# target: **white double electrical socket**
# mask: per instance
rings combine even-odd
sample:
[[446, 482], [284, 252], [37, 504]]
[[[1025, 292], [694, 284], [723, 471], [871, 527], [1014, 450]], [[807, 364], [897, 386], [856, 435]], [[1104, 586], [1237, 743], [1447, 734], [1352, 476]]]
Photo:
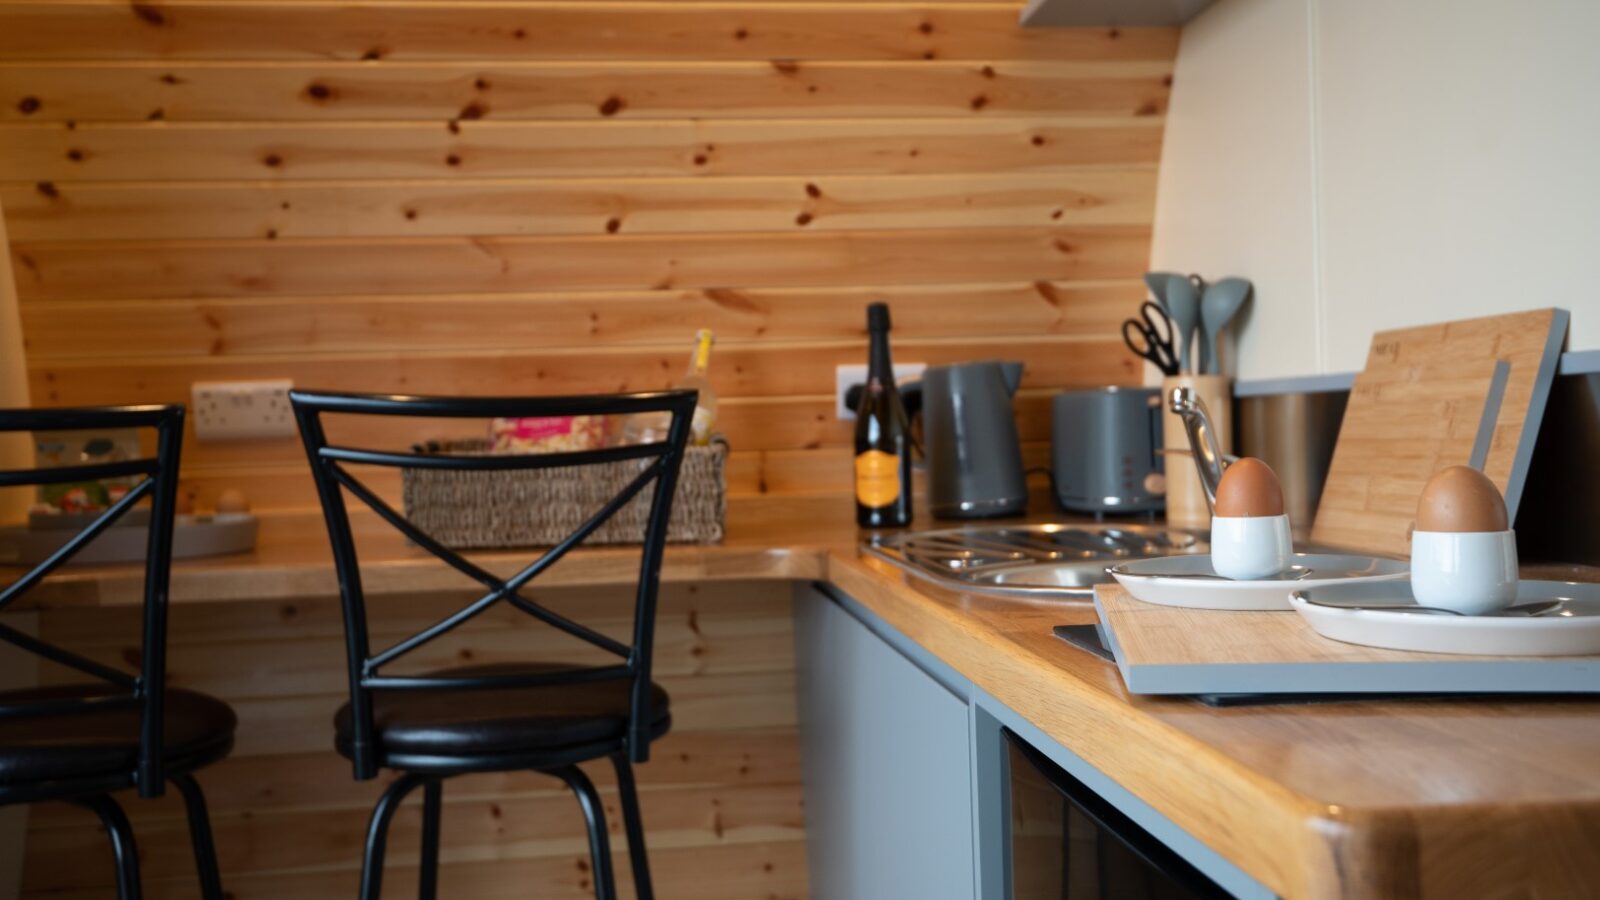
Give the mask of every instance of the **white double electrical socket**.
[[[843, 420], [854, 420], [856, 416], [855, 410], [848, 406], [845, 399], [849, 388], [865, 382], [869, 366], [862, 364], [842, 364], [836, 366], [836, 418]], [[897, 384], [902, 384], [920, 377], [926, 367], [925, 363], [918, 362], [894, 363], [894, 377]]]
[[292, 381], [279, 380], [240, 382], [197, 382], [193, 384], [191, 408], [196, 436], [200, 441], [218, 441], [293, 437], [297, 432], [288, 396]]

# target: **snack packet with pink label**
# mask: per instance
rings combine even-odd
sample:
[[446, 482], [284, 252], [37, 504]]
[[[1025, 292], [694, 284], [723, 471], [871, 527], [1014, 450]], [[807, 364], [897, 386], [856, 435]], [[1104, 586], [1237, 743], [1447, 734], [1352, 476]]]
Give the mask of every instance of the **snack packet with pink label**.
[[571, 417], [495, 418], [491, 424], [491, 444], [495, 453], [544, 453], [567, 452], [593, 449], [605, 446], [606, 416], [572, 416]]

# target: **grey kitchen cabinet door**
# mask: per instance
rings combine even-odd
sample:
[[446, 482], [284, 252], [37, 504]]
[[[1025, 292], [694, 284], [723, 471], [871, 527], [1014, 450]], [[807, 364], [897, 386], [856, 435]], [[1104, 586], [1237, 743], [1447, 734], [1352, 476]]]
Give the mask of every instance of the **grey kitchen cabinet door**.
[[936, 900], [974, 897], [974, 852], [968, 707], [964, 701], [869, 630], [839, 604], [811, 586], [799, 586], [795, 606], [806, 813], [811, 894], [817, 900]]

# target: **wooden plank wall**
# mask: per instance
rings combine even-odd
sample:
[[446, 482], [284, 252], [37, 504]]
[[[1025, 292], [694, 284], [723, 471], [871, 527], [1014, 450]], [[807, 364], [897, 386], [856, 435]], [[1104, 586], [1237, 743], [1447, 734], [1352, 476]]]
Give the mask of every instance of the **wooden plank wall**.
[[[1138, 380], [1114, 328], [1139, 296], [1176, 32], [1168, 30], [1019, 30], [1017, 2], [446, 2], [0, 0], [0, 202], [10, 221], [35, 403], [185, 401], [192, 381], [288, 376], [304, 386], [425, 392], [557, 392], [663, 387], [681, 371], [695, 327], [718, 331], [713, 373], [735, 455], [733, 492], [841, 490], [849, 430], [830, 415], [833, 365], [864, 359], [863, 305], [883, 297], [895, 307], [897, 358], [938, 363], [981, 357], [1019, 357], [1029, 366], [1019, 409], [1029, 441], [1046, 439], [1046, 396], [1058, 387]], [[261, 508], [305, 507], [314, 501], [293, 441], [189, 445], [186, 463], [203, 505], [218, 486], [241, 486]]]
[[[1019, 30], [1017, 0], [954, 2], [759, 0], [369, 0], [0, 0], [0, 203], [10, 224], [33, 401], [44, 404], [187, 400], [192, 381], [289, 377], [301, 386], [434, 393], [535, 393], [660, 388], [680, 374], [696, 327], [718, 331], [712, 374], [731, 446], [730, 494], [841, 494], [848, 489], [848, 426], [832, 419], [833, 365], [865, 360], [864, 304], [882, 297], [895, 308], [897, 359], [935, 363], [1004, 356], [1027, 364], [1017, 412], [1031, 459], [1043, 459], [1049, 396], [1061, 387], [1139, 381], [1115, 329], [1141, 297], [1160, 141], [1177, 33], [1164, 29]], [[664, 897], [798, 897], [805, 893], [786, 607], [771, 606], [771, 588], [675, 590], [663, 615], [684, 625], [668, 685], [690, 711], [644, 774], [654, 853]], [[287, 608], [248, 605], [186, 612], [174, 638], [175, 681], [216, 689], [244, 715], [240, 755], [209, 775], [229, 889], [238, 897], [350, 897], [361, 822], [375, 794], [329, 752], [326, 718], [339, 694], [337, 624], [325, 599]], [[446, 816], [446, 896], [583, 896], [581, 831], [568, 797], [532, 778], [484, 778], [455, 793]], [[197, 444], [185, 446], [186, 478], [204, 507], [221, 488], [241, 487], [262, 513], [309, 509], [315, 501], [295, 440]], [[108, 896], [94, 829], [72, 809], [39, 810], [31, 847], [28, 896]], [[154, 897], [193, 896], [174, 806], [137, 810]], [[64, 612], [45, 625], [63, 638], [101, 627], [87, 612]], [[365, 434], [396, 445], [439, 434], [437, 422]], [[396, 865], [409, 872], [412, 830], [398, 829]], [[467, 653], [510, 653], [503, 642]]]

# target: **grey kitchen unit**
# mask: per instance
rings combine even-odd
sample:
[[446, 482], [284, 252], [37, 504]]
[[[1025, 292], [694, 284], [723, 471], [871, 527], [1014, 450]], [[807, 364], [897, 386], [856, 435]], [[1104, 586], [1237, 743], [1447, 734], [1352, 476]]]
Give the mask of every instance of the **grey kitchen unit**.
[[[1036, 873], [1016, 871], [1031, 864], [1021, 838], [1013, 846], [1013, 784], [1040, 782], [1011, 769], [1029, 756], [1075, 787], [1082, 804], [1067, 791], [1068, 813], [1051, 819], [1077, 819], [1097, 833], [1115, 819], [1118, 851], [1142, 864], [1158, 857], [1201, 876], [1212, 894], [1168, 894], [1151, 891], [1110, 896], [1274, 896], [1266, 888], [837, 589], [824, 584], [798, 584], [794, 604], [811, 894], [817, 900], [999, 900], [1027, 896], [1079, 896], [1063, 884], [1038, 893]], [[1125, 853], [1120, 847], [1122, 834], [1138, 834], [1148, 852]], [[1085, 842], [1082, 827], [1057, 849]]]

